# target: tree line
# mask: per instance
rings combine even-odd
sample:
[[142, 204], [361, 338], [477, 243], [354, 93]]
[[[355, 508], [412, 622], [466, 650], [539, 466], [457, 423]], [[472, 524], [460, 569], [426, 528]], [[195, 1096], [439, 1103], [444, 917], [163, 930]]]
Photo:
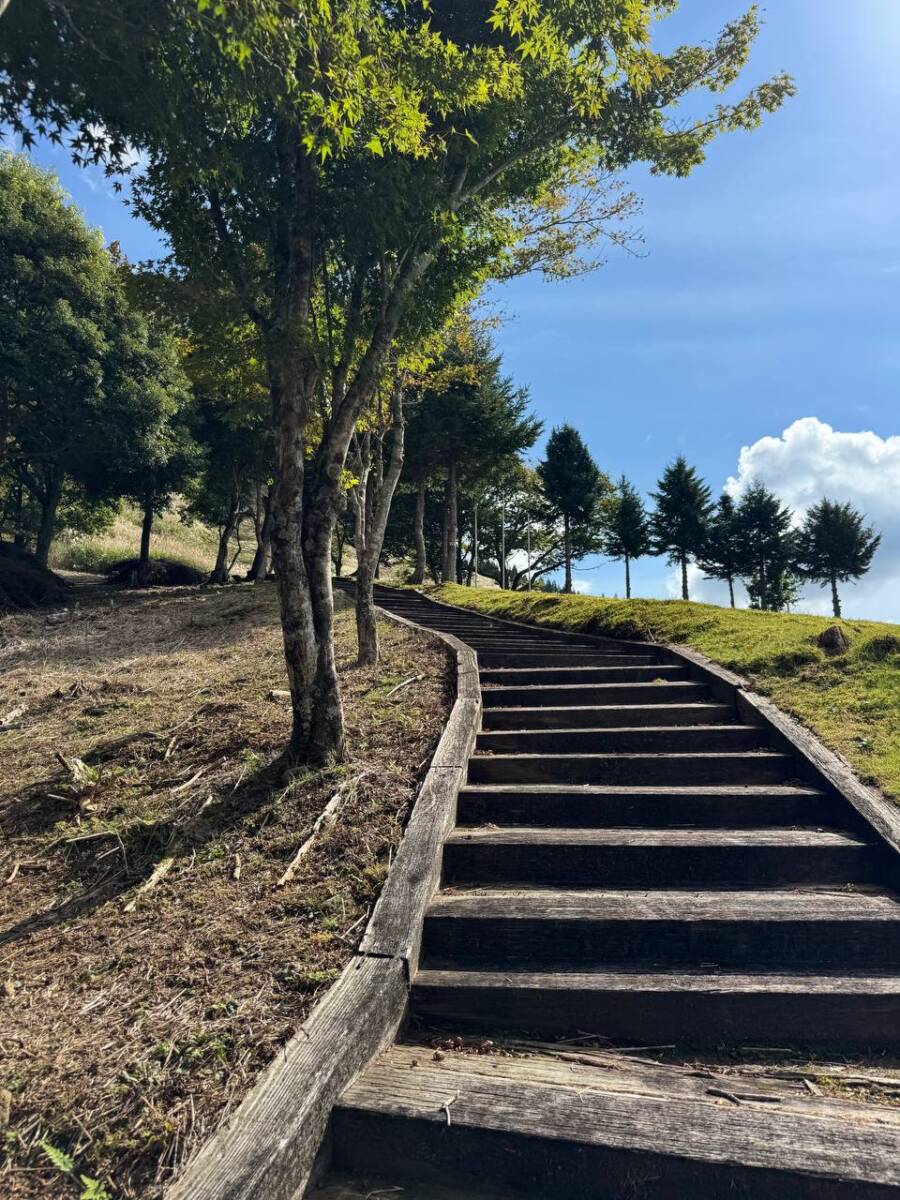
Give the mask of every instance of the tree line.
[[[12, 0], [0, 18], [0, 123], [28, 144], [41, 135], [67, 142], [76, 160], [130, 173], [130, 204], [172, 247], [168, 275], [211, 316], [189, 319], [190, 335], [207, 340], [193, 391], [207, 401], [208, 427], [225, 449], [237, 425], [254, 427], [256, 388], [265, 391], [273, 471], [259, 507], [261, 529], [267, 522], [278, 591], [294, 723], [286, 761], [324, 763], [344, 756], [344, 730], [332, 635], [331, 557], [335, 531], [355, 488], [364, 557], [375, 563], [380, 520], [397, 472], [377, 465], [378, 446], [397, 445], [409, 378], [422, 371], [418, 357], [486, 283], [536, 269], [558, 279], [591, 267], [602, 244], [626, 238], [631, 199], [615, 182], [633, 162], [679, 177], [691, 173], [716, 135], [755, 128], [793, 92], [792, 80], [781, 74], [738, 96], [730, 90], [746, 63], [760, 24], [755, 6], [708, 41], [663, 52], [653, 47], [653, 21], [667, 5], [647, 0], [612, 5], [474, 0], [436, 7], [362, 0], [340, 5], [283, 5], [279, 0], [122, 2], [83, 0], [76, 15], [57, 0]], [[229, 497], [257, 472], [252, 457], [216, 478]], [[697, 92], [711, 95], [707, 115], [688, 124], [678, 119], [679, 103]], [[86, 325], [87, 348], [96, 351], [95, 377], [107, 370], [111, 398], [116, 370]], [[224, 341], [229, 403], [220, 408], [216, 344]], [[91, 471], [78, 464], [67, 477], [75, 499]], [[447, 559], [453, 548], [452, 512], [447, 529]], [[39, 391], [39, 371], [21, 385]]]
[[[466, 383], [467, 404], [459, 404], [460, 390], [427, 400], [407, 428], [407, 453], [412, 475], [400, 487], [384, 545], [387, 556], [397, 561], [415, 559], [410, 581], [423, 582], [427, 570], [433, 580], [477, 585], [479, 574], [511, 590], [557, 590], [553, 575], [563, 572], [562, 592], [573, 592], [573, 565], [587, 556], [605, 556], [624, 564], [625, 598], [632, 598], [632, 564], [646, 556], [664, 556], [679, 569], [682, 599], [690, 600], [689, 567], [696, 563], [706, 578], [727, 583], [731, 608], [736, 607], [735, 584], [740, 581], [746, 587], [751, 608], [779, 612], [795, 604], [803, 581], [830, 587], [834, 616], [842, 616], [838, 584], [861, 578], [869, 569], [881, 539], [850, 504], [822, 498], [796, 527], [793, 514], [765, 484], [753, 481], [737, 502], [727, 491], [715, 502], [710, 489], [681, 455], [665, 468], [648, 505], [624, 475], [615, 483], [598, 467], [577, 430], [567, 423], [551, 430], [543, 459], [532, 469], [521, 458], [541, 431], [523, 407], [524, 395], [505, 380], [504, 440], [494, 407], [498, 360], [492, 357], [485, 385]], [[483, 378], [473, 360], [474, 379]]]

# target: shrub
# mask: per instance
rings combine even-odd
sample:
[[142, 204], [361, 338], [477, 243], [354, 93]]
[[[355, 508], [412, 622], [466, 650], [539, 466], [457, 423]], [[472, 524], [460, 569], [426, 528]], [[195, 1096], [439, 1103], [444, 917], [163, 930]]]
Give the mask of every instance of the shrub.
[[166, 587], [198, 585], [207, 581], [208, 575], [187, 563], [176, 560], [151, 558], [148, 572], [143, 580], [138, 579], [139, 558], [131, 558], [116, 562], [107, 567], [105, 572], [110, 583], [126, 586]]
[[63, 579], [47, 568], [40, 565], [33, 555], [9, 543], [0, 543], [0, 609], [19, 609], [45, 605], [59, 604], [66, 599], [68, 585]]

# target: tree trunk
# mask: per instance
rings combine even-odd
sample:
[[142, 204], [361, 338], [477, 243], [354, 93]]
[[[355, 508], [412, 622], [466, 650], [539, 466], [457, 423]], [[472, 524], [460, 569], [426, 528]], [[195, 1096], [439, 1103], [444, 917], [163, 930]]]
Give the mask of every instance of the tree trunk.
[[455, 462], [449, 466], [445, 489], [444, 524], [444, 556], [442, 568], [442, 582], [456, 582], [457, 574], [457, 557], [458, 527], [457, 507], [458, 503], [457, 488], [457, 467]]
[[225, 584], [228, 580], [228, 554], [229, 544], [233, 529], [233, 519], [230, 513], [228, 519], [220, 531], [215, 565], [210, 576], [210, 582], [216, 584]]
[[247, 579], [258, 582], [265, 579], [268, 573], [271, 556], [272, 518], [272, 488], [267, 493], [264, 505], [264, 513], [261, 525], [257, 531], [257, 544], [252, 563], [247, 575]]
[[729, 575], [727, 579], [729, 590], [730, 606], [733, 610], [736, 607], [734, 589], [734, 581], [733, 576]]
[[388, 468], [384, 469], [383, 438], [374, 438], [367, 433], [362, 444], [370, 462], [362, 464], [361, 481], [356, 494], [357, 523], [356, 528], [357, 569], [356, 580], [356, 616], [359, 666], [371, 666], [377, 664], [380, 652], [374, 605], [373, 582], [377, 578], [389, 512], [403, 466], [405, 431], [402, 391], [399, 385], [394, 390], [391, 405], [391, 423], [392, 443]]
[[688, 576], [687, 567], [687, 555], [683, 553], [680, 555], [682, 590], [682, 599], [688, 602], [689, 598]]
[[48, 564], [49, 554], [56, 529], [56, 517], [62, 493], [62, 474], [53, 468], [50, 476], [46, 490], [40, 500], [41, 514], [36, 543], [35, 556], [39, 564], [45, 568]]
[[[318, 545], [314, 538], [305, 539], [303, 494], [305, 469], [304, 434], [316, 380], [298, 378], [294, 362], [270, 361], [270, 379], [276, 440], [276, 479], [271, 502], [271, 546], [277, 582], [285, 658], [292, 705], [292, 731], [284, 757], [286, 762], [319, 765], [341, 760], [344, 755], [343, 719], [331, 640], [332, 611], [330, 576], [330, 542], [333, 524], [325, 513], [318, 514], [325, 533]], [[324, 552], [318, 571], [309, 568], [323, 542]]]
[[832, 572], [831, 579], [831, 588], [833, 608], [833, 616], [839, 620], [842, 616], [841, 606], [837, 586], [837, 576]]
[[416, 498], [414, 524], [415, 552], [415, 562], [411, 582], [420, 586], [424, 581], [427, 563], [424, 527], [426, 496], [426, 481], [423, 474], [416, 482]]
[[564, 545], [565, 575], [564, 590], [566, 594], [572, 594], [572, 556], [570, 522], [569, 515], [564, 515]]
[[626, 554], [625, 559], [626, 589], [626, 599], [631, 599], [631, 589], [630, 566], [630, 557]]
[[150, 545], [154, 515], [153, 502], [152, 496], [148, 495], [145, 499], [141, 532], [138, 571], [138, 582], [142, 584], [146, 582], [149, 574], [150, 562]]

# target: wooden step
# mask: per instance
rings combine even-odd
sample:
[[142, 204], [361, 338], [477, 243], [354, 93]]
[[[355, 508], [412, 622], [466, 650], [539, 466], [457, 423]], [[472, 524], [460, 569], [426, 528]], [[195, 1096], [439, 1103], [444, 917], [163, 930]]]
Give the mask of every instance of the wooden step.
[[729, 705], [706, 702], [681, 704], [609, 705], [604, 706], [534, 707], [486, 708], [483, 713], [482, 728], [487, 730], [599, 728], [606, 727], [635, 727], [679, 725], [716, 725], [736, 720], [734, 709]]
[[708, 688], [702, 684], [680, 681], [673, 682], [662, 681], [646, 683], [621, 683], [535, 686], [486, 686], [481, 689], [484, 707], [526, 707], [545, 706], [549, 707], [654, 704], [673, 702], [695, 702], [709, 698]]
[[888, 892], [816, 888], [742, 890], [684, 889], [632, 891], [492, 887], [441, 893], [427, 911], [424, 928], [424, 966], [484, 964], [492, 968], [516, 964], [541, 966], [638, 962], [689, 965], [810, 967], [876, 970], [900, 968], [900, 904]]
[[588, 683], [651, 682], [662, 679], [673, 681], [689, 681], [688, 668], [654, 663], [635, 664], [631, 665], [588, 667], [575, 665], [566, 667], [536, 668], [494, 668], [482, 669], [480, 676], [482, 685], [543, 687], [556, 684], [578, 685]]
[[874, 883], [881, 877], [882, 851], [871, 842], [834, 830], [801, 829], [793, 830], [585, 828], [539, 828], [525, 827], [458, 829], [451, 833], [443, 847], [443, 879], [446, 886], [480, 884], [549, 886], [653, 887], [842, 885], [848, 883]]
[[588, 1030], [612, 1042], [657, 1045], [670, 1042], [683, 1046], [738, 1044], [820, 1046], [834, 1044], [860, 1049], [873, 1047], [879, 1055], [900, 1047], [900, 974], [806, 973], [667, 971], [632, 964], [619, 968], [605, 967], [590, 971], [522, 971], [422, 970], [417, 973], [412, 990], [412, 1014], [421, 1024], [469, 1032], [512, 1031], [570, 1039]]
[[520, 729], [481, 732], [476, 738], [476, 754], [582, 754], [619, 752], [624, 753], [682, 753], [724, 751], [748, 751], [762, 749], [769, 743], [768, 733], [759, 726], [733, 724], [720, 725], [684, 725], [556, 729]]
[[790, 785], [620, 787], [595, 785], [513, 784], [485, 784], [465, 786], [459, 793], [457, 816], [460, 827], [490, 824], [502, 826], [519, 825], [590, 827], [624, 826], [667, 827], [759, 827], [836, 824], [846, 805], [829, 795], [816, 789]]
[[[535, 1200], [731, 1200], [896, 1200], [900, 1183], [900, 1113], [888, 1107], [871, 1108], [785, 1090], [782, 1084], [741, 1083], [742, 1096], [759, 1095], [760, 1102], [733, 1102], [715, 1093], [711, 1080], [653, 1065], [623, 1064], [607, 1067], [562, 1062], [550, 1056], [503, 1057], [460, 1053], [435, 1054], [430, 1046], [396, 1046], [363, 1073], [338, 1102], [331, 1122], [336, 1166], [362, 1172], [389, 1169], [397, 1178], [475, 1189], [486, 1184], [514, 1188]], [[718, 1091], [736, 1086], [727, 1076]]]
[[764, 784], [785, 782], [795, 768], [792, 756], [763, 751], [723, 753], [646, 753], [593, 754], [475, 755], [469, 760], [468, 783], [594, 783], [617, 784]]

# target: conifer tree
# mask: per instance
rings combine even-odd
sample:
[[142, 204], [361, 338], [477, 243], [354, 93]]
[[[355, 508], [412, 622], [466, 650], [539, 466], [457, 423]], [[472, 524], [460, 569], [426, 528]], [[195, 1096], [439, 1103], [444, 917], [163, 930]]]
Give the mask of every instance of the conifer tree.
[[631, 586], [630, 565], [633, 560], [650, 553], [651, 545], [649, 519], [639, 493], [623, 474], [617, 486], [617, 493], [607, 525], [604, 541], [604, 552], [612, 558], [625, 563], [626, 598], [631, 599]]
[[[564, 592], [572, 593], [573, 532], [582, 533], [597, 522], [599, 502], [610, 490], [609, 482], [596, 465], [579, 433], [571, 425], [565, 424], [553, 429], [547, 442], [545, 460], [539, 464], [538, 469], [548, 504], [554, 516], [562, 523], [565, 577]], [[592, 540], [591, 548], [600, 549], [601, 540], [598, 532]]]
[[706, 578], [726, 582], [729, 589], [730, 606], [735, 609], [734, 581], [738, 577], [741, 558], [741, 540], [735, 503], [730, 495], [723, 493], [710, 522], [705, 547], [698, 561]]
[[800, 577], [831, 587], [834, 616], [839, 619], [842, 615], [837, 583], [858, 579], [868, 571], [882, 537], [870, 526], [864, 526], [864, 517], [848, 503], [842, 504], [830, 501], [826, 498], [810, 509], [795, 541], [795, 564]]
[[791, 531], [792, 513], [776, 496], [759, 481], [749, 487], [740, 504], [736, 514], [737, 537], [740, 548], [740, 573], [747, 587], [752, 608], [771, 611], [783, 611], [797, 599], [797, 581], [794, 569], [794, 539]]
[[710, 489], [680, 454], [665, 471], [658, 484], [658, 491], [651, 494], [657, 506], [651, 518], [653, 552], [658, 555], [666, 554], [670, 564], [679, 565], [681, 570], [682, 598], [689, 601], [687, 566], [689, 562], [701, 555], [706, 544], [710, 518], [713, 508]]

